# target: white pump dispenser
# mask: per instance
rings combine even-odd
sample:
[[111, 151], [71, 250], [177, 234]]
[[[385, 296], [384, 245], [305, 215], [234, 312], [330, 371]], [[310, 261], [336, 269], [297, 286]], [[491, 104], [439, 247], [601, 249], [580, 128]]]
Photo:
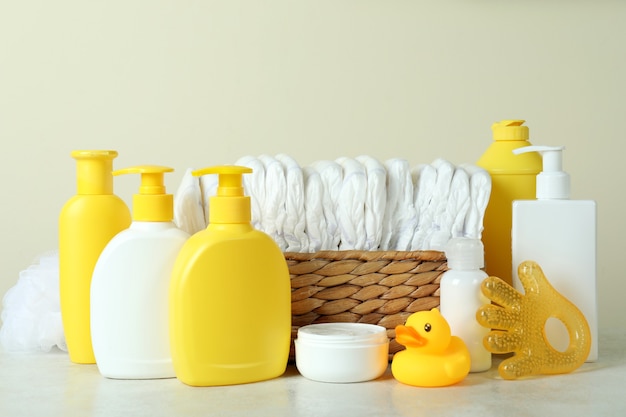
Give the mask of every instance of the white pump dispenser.
[[[598, 356], [598, 338], [596, 287], [596, 202], [589, 200], [570, 200], [570, 175], [562, 170], [562, 162], [563, 146], [529, 146], [513, 150], [515, 154], [530, 152], [539, 152], [543, 159], [543, 171], [537, 176], [536, 189], [537, 200], [519, 200], [512, 203], [512, 283], [518, 290], [523, 291], [517, 272], [517, 266], [522, 262], [528, 260], [536, 261], [542, 268], [553, 287], [577, 306], [585, 316], [591, 330], [592, 344], [587, 361], [596, 361]], [[546, 335], [551, 345], [560, 352], [568, 347], [569, 337], [563, 324], [556, 319], [549, 319], [545, 327]]]
[[570, 196], [570, 175], [562, 170], [562, 151], [566, 148], [563, 146], [528, 146], [512, 150], [515, 155], [531, 152], [537, 152], [542, 156], [543, 162], [543, 171], [538, 174], [536, 180], [536, 199], [568, 199]]

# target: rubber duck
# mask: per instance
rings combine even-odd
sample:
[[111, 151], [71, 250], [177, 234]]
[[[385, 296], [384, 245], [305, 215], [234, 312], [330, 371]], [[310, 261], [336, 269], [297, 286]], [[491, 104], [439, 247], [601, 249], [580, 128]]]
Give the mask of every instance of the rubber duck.
[[391, 369], [394, 378], [403, 383], [409, 385], [423, 387], [439, 387], [452, 385], [461, 381], [467, 376], [470, 370], [470, 354], [464, 342], [459, 337], [451, 335], [450, 326], [437, 308], [427, 311], [422, 311], [411, 314], [404, 325], [397, 325], [396, 330], [396, 341], [405, 346], [405, 350], [397, 352], [393, 357]]

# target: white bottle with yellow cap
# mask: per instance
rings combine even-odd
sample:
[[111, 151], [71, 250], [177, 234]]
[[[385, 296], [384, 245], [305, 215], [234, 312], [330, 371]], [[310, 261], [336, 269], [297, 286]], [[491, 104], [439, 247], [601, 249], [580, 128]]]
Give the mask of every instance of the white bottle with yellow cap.
[[140, 192], [133, 197], [133, 221], [129, 228], [117, 234], [103, 250], [95, 266], [91, 286], [91, 331], [94, 353], [99, 371], [104, 377], [123, 379], [142, 379], [175, 377], [170, 353], [168, 317], [168, 296], [171, 273], [178, 252], [189, 237], [187, 233], [177, 228], [173, 221], [173, 196], [165, 192], [163, 176], [167, 172], [173, 172], [172, 168], [157, 166], [138, 166], [116, 171], [112, 175], [137, 173], [141, 175]]

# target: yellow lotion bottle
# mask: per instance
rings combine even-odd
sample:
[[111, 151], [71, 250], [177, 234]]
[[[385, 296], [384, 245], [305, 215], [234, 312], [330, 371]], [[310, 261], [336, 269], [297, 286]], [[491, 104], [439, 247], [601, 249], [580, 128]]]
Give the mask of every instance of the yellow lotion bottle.
[[239, 384], [270, 379], [282, 375], [286, 368], [289, 352], [291, 333], [290, 277], [285, 259], [277, 244], [267, 234], [252, 228], [250, 198], [243, 195], [242, 174], [252, 172], [250, 168], [235, 166], [220, 166], [194, 171], [193, 175], [219, 174], [219, 183], [216, 196], [211, 197], [208, 227], [190, 237], [181, 250], [174, 265], [170, 289], [170, 335], [172, 360], [177, 378], [190, 386], [209, 386]]
[[112, 161], [119, 153], [109, 150], [80, 150], [70, 153], [77, 162], [77, 195], [68, 200], [61, 211], [59, 219], [59, 250], [60, 298], [62, 319], [66, 341], [71, 361], [76, 363], [93, 364], [95, 360], [91, 339], [90, 324], [90, 289], [93, 270], [101, 252], [114, 235], [130, 226], [131, 220], [130, 212], [123, 200], [113, 194]]
[[505, 120], [492, 124], [493, 142], [476, 163], [490, 174], [492, 181], [492, 186], [490, 198], [484, 217], [484, 230], [482, 236], [485, 249], [485, 269], [487, 274], [498, 277], [510, 284], [512, 283], [511, 235], [512, 215], [512, 204], [514, 200], [533, 199], [535, 195], [535, 180], [542, 167], [541, 157], [535, 153], [529, 153], [517, 156], [512, 153], [514, 149], [529, 146], [529, 130], [527, 126], [523, 126], [524, 120]]

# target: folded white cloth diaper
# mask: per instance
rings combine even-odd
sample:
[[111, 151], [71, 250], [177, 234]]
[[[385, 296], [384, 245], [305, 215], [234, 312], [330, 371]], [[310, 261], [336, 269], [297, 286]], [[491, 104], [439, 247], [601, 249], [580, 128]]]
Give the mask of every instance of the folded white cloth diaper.
[[308, 238], [305, 232], [306, 218], [304, 204], [305, 197], [304, 192], [304, 182], [302, 170], [300, 166], [294, 159], [287, 155], [283, 154], [278, 154], [275, 159], [282, 164], [286, 183], [285, 218], [283, 224], [283, 233], [287, 246], [286, 251], [291, 252], [298, 252], [308, 250]]
[[366, 194], [364, 210], [365, 230], [365, 243], [364, 250], [378, 250], [382, 239], [383, 221], [385, 213], [387, 201], [387, 187], [386, 183], [387, 173], [384, 165], [374, 158], [363, 154], [355, 159], [362, 164], [366, 172]]
[[206, 228], [207, 224], [205, 219], [204, 206], [200, 184], [200, 180], [192, 175], [192, 169], [187, 169], [183, 176], [182, 180], [174, 196], [174, 222], [181, 230], [185, 231], [191, 235]]
[[414, 188], [412, 180], [410, 165], [407, 160], [399, 158], [394, 158], [386, 161], [385, 166], [387, 170], [387, 203], [384, 223], [383, 228], [383, 245], [380, 247], [385, 250], [398, 250], [403, 251], [409, 249], [417, 223], [417, 217], [413, 198]]
[[304, 189], [305, 199], [304, 203], [305, 219], [305, 230], [309, 241], [308, 252], [315, 252], [330, 247], [330, 241], [326, 219], [324, 215], [324, 197], [325, 190], [319, 172], [310, 166], [303, 167]]
[[444, 229], [444, 220], [446, 213], [446, 209], [450, 191], [451, 183], [455, 167], [449, 162], [438, 157], [432, 164], [437, 171], [437, 179], [430, 207], [432, 207], [433, 211], [432, 223], [425, 239], [424, 244], [425, 249], [441, 250], [441, 245], [447, 243], [447, 238], [442, 236], [449, 232]]
[[347, 250], [364, 249], [366, 239], [365, 222], [365, 203], [367, 188], [367, 180], [365, 168], [359, 162], [354, 159], [345, 157], [335, 160], [343, 168], [343, 181], [336, 205], [337, 209], [337, 216], [340, 233], [340, 250]]
[[436, 168], [431, 165], [418, 165], [413, 169], [412, 173], [415, 183], [416, 195], [414, 199], [415, 203], [416, 211], [418, 215], [418, 221], [411, 245], [411, 250], [422, 250], [425, 246], [424, 242], [433, 222], [434, 216], [434, 211], [433, 196], [436, 190], [437, 174]]
[[483, 225], [484, 215], [489, 201], [492, 184], [490, 175], [487, 171], [475, 165], [467, 164], [463, 164], [459, 166], [468, 173], [470, 184], [470, 203], [465, 221], [464, 232], [464, 236], [472, 238], [481, 238], [483, 229]]
[[322, 250], [338, 250], [341, 236], [337, 216], [337, 203], [343, 182], [343, 170], [341, 166], [334, 161], [326, 160], [321, 160], [313, 163], [311, 166], [319, 172], [325, 191], [323, 197], [323, 210], [328, 229], [328, 245], [322, 247]]
[[470, 206], [471, 200], [470, 192], [469, 177], [467, 173], [463, 168], [457, 167], [454, 173], [451, 184], [450, 195], [448, 201], [446, 221], [452, 222], [445, 228], [450, 230], [451, 237], [464, 237], [465, 220]]
[[265, 200], [262, 209], [263, 214], [261, 220], [263, 230], [272, 237], [283, 252], [287, 249], [287, 244], [284, 234], [284, 224], [286, 217], [286, 210], [285, 203], [287, 196], [286, 180], [282, 165], [277, 159], [268, 155], [260, 155], [259, 160], [263, 163], [265, 170]]

